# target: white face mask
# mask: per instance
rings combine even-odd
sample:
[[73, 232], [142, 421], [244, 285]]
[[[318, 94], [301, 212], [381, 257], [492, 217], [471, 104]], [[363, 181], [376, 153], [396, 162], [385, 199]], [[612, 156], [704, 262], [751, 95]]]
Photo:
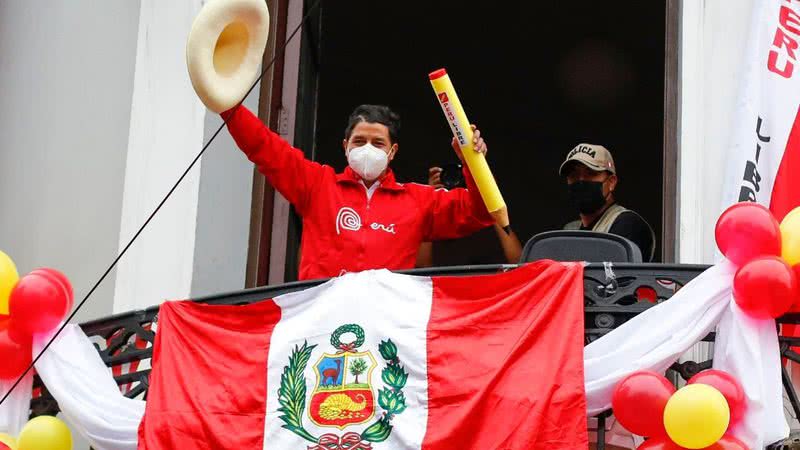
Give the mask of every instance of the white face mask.
[[388, 155], [383, 150], [379, 149], [368, 143], [368, 144], [359, 147], [351, 148], [348, 152], [347, 157], [349, 165], [357, 174], [367, 181], [372, 181], [378, 178], [388, 166]]

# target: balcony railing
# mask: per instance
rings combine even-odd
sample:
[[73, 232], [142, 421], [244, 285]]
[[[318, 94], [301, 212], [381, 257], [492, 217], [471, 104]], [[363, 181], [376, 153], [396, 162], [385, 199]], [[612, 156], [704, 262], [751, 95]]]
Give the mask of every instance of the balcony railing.
[[[655, 304], [642, 298], [654, 298], [656, 302], [666, 301], [679, 289], [705, 270], [708, 266], [692, 265], [639, 264], [615, 264], [609, 267], [602, 264], [588, 264], [584, 271], [585, 333], [586, 343], [592, 342]], [[155, 306], [148, 309], [115, 315], [81, 324], [81, 328], [93, 342], [106, 365], [115, 369], [115, 380], [127, 397], [146, 399], [149, 382], [149, 364], [155, 335], [150, 326], [157, 323], [159, 307]], [[287, 283], [198, 298], [197, 302], [212, 304], [247, 304], [312, 287], [328, 280], [318, 280]], [[456, 276], [487, 274], [513, 269], [516, 265], [484, 265], [421, 269], [399, 272], [417, 275]], [[32, 402], [32, 415], [57, 414], [59, 406], [37, 377], [34, 383], [34, 390], [41, 390]], [[700, 371], [711, 367], [711, 359], [672, 364], [673, 375], [687, 380]], [[781, 355], [794, 363], [800, 363], [800, 355], [791, 348], [800, 345], [800, 338], [779, 336]], [[790, 405], [793, 418], [800, 417], [800, 402], [785, 368], [783, 372], [783, 386]], [[598, 416], [598, 450], [603, 448], [605, 419], [612, 413], [608, 411]], [[800, 314], [788, 314], [780, 319], [779, 323], [800, 324]], [[769, 448], [776, 450], [790, 448], [790, 439], [782, 443], [777, 443]], [[713, 343], [714, 333], [703, 340]]]

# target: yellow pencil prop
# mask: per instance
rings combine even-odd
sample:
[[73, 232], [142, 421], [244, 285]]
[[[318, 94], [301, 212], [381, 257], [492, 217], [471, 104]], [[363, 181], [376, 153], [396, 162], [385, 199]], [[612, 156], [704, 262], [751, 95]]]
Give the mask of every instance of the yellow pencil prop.
[[465, 161], [487, 208], [497, 223], [508, 232], [510, 231], [507, 208], [501, 193], [483, 154], [474, 151], [473, 140], [473, 131], [451, 81], [445, 69], [440, 69], [429, 74], [429, 78], [438, 100], [450, 127], [459, 144]]

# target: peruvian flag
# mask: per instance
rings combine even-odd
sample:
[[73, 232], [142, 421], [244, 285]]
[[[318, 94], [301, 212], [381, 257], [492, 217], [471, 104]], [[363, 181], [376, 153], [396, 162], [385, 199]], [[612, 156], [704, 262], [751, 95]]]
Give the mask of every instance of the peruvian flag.
[[347, 274], [314, 288], [243, 306], [212, 306], [185, 301], [165, 303], [160, 310], [146, 410], [139, 429], [139, 449], [277, 449], [281, 450], [394, 449], [520, 449], [574, 450], [588, 447], [583, 365], [583, 264], [541, 261], [495, 276], [436, 278], [401, 275], [382, 270]]

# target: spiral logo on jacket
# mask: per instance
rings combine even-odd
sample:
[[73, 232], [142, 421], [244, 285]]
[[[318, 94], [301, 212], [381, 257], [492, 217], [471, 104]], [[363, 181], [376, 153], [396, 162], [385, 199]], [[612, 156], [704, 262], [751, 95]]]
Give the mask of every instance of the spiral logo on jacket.
[[358, 231], [361, 229], [362, 225], [361, 219], [356, 211], [349, 207], [343, 207], [338, 212], [336, 220], [336, 225], [337, 235], [341, 233], [341, 230]]

